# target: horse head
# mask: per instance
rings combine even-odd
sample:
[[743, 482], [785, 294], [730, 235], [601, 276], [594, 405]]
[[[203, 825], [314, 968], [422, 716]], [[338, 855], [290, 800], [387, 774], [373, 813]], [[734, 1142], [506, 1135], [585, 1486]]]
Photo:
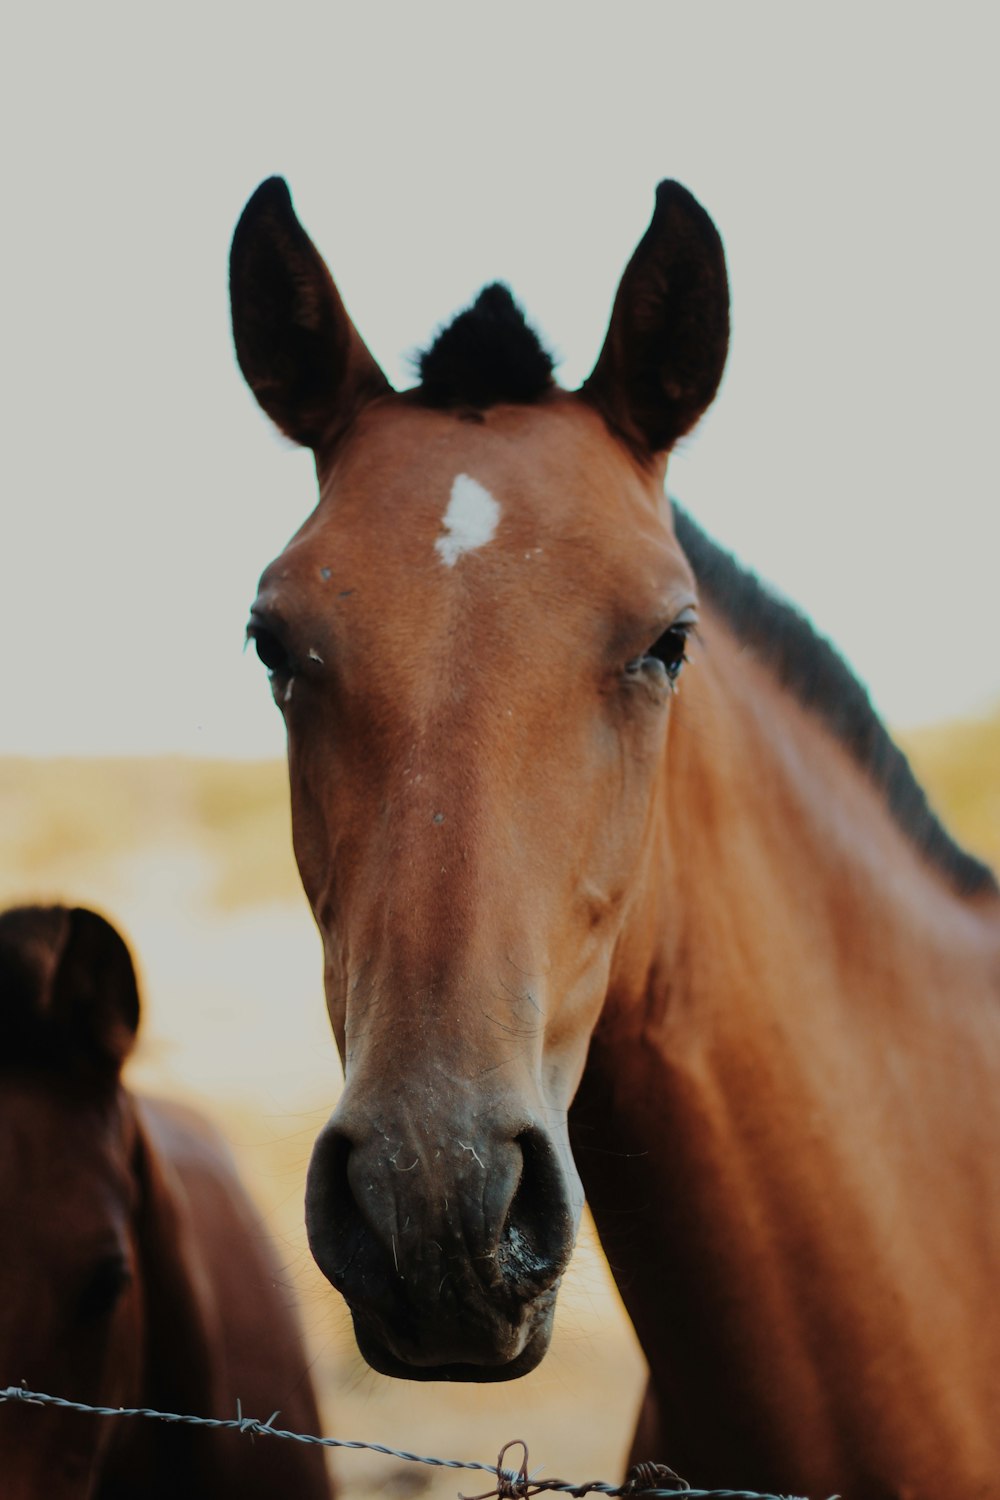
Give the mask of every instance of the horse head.
[[326, 267], [296, 218], [285, 183], [272, 178], [249, 201], [233, 238], [231, 274], [234, 333], [239, 364], [260, 404], [286, 434], [315, 452], [319, 505], [263, 576], [248, 627], [287, 727], [294, 849], [323, 943], [328, 1010], [345, 1069], [345, 1090], [313, 1153], [307, 1185], [307, 1227], [316, 1261], [350, 1306], [361, 1351], [378, 1371], [418, 1379], [505, 1380], [532, 1369], [547, 1349], [557, 1289], [573, 1246], [583, 1195], [568, 1143], [567, 1118], [595, 1027], [621, 991], [642, 987], [650, 956], [645, 876], [667, 855], [651, 836], [669, 743], [670, 710], [698, 607], [693, 575], [676, 540], [663, 482], [667, 453], [710, 403], [723, 371], [728, 338], [728, 294], [721, 240], [704, 210], [675, 182], [660, 185], [654, 216], [623, 277], [597, 366], [578, 392], [556, 386], [551, 361], [503, 287], [488, 288], [422, 356], [420, 386], [394, 392], [352, 324]]
[[[19, 908], [0, 915], [0, 1219], [0, 1385], [23, 1381], [30, 1387], [113, 1406], [131, 1403], [138, 1390], [143, 1314], [138, 1245], [134, 1225], [136, 1136], [118, 1089], [121, 1065], [132, 1047], [140, 1010], [135, 975], [125, 942], [103, 918], [83, 909]], [[0, 1408], [0, 1463], [5, 1497], [90, 1495], [112, 1436], [111, 1424], [67, 1419], [55, 1410]]]

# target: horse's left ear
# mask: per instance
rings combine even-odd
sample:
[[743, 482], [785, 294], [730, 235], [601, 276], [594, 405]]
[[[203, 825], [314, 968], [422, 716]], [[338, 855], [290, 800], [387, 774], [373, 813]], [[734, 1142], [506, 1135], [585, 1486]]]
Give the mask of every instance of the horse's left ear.
[[729, 296], [723, 245], [711, 218], [689, 192], [675, 181], [664, 181], [658, 186], [653, 220], [627, 266], [618, 289], [604, 346], [593, 372], [581, 388], [581, 395], [600, 409], [609, 422], [636, 451], [645, 456], [664, 453], [695, 424], [715, 395], [725, 365], [729, 334]]
[[56, 957], [48, 1005], [49, 1024], [58, 1036], [63, 1054], [75, 1066], [81, 1064], [116, 1074], [133, 1047], [140, 1011], [137, 980], [129, 948], [115, 927], [96, 913], [82, 907], [66, 911], [65, 935]]
[[298, 220], [285, 180], [274, 176], [262, 183], [247, 203], [235, 231], [230, 254], [230, 289], [234, 340], [240, 368], [262, 408], [289, 438], [314, 449], [346, 426], [364, 403], [391, 387], [353, 325], [325, 263]]

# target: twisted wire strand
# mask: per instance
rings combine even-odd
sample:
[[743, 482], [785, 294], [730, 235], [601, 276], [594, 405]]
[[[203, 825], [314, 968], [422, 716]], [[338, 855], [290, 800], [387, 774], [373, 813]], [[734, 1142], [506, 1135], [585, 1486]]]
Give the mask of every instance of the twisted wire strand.
[[[695, 1490], [665, 1465], [645, 1464], [636, 1466], [625, 1483], [617, 1486], [598, 1480], [578, 1484], [560, 1479], [535, 1479], [527, 1473], [528, 1449], [522, 1439], [513, 1440], [501, 1449], [496, 1464], [423, 1456], [383, 1444], [298, 1433], [273, 1426], [280, 1412], [274, 1411], [266, 1421], [244, 1416], [238, 1401], [236, 1418], [223, 1419], [164, 1412], [144, 1407], [129, 1408], [96, 1406], [16, 1386], [0, 1389], [0, 1403], [13, 1402], [46, 1406], [97, 1416], [119, 1418], [143, 1418], [285, 1440], [333, 1449], [364, 1450], [405, 1461], [440, 1468], [480, 1471], [494, 1476], [494, 1486], [482, 1496], [459, 1498], [464, 1500], [525, 1500], [546, 1490], [579, 1498], [591, 1493], [634, 1500], [676, 1500], [679, 1494], [686, 1500], [783, 1500], [779, 1497], [741, 1490]], [[519, 1470], [502, 1467], [508, 1448], [520, 1445], [524, 1456]]]

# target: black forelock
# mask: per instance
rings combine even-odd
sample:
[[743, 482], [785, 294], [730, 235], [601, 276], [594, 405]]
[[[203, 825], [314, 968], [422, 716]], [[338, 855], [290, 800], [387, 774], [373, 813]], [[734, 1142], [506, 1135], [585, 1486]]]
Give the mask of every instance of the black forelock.
[[416, 361], [421, 380], [418, 395], [428, 404], [438, 407], [465, 406], [481, 409], [503, 402], [530, 404], [552, 387], [554, 362], [505, 285], [496, 282], [482, 290], [473, 304], [439, 332], [431, 346], [419, 355]]
[[735, 631], [775, 673], [784, 687], [823, 721], [880, 790], [896, 822], [928, 860], [940, 869], [962, 895], [997, 890], [997, 878], [989, 867], [959, 847], [936, 817], [903, 752], [895, 744], [872, 706], [865, 689], [842, 658], [795, 607], [775, 593], [702, 532], [679, 506], [673, 505], [677, 538], [694, 570], [699, 586]]

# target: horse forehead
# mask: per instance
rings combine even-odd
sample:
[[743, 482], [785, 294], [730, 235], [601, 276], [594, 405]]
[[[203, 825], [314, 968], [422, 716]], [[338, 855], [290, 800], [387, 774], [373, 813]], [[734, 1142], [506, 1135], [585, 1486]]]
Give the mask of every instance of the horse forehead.
[[[664, 529], [653, 488], [607, 431], [602, 420], [579, 402], [565, 396], [535, 408], [501, 407], [467, 416], [403, 406], [364, 414], [344, 451], [321, 479], [321, 505], [295, 542], [377, 568], [401, 561], [413, 579], [423, 572], [436, 586], [450, 573], [467, 588], [499, 566], [508, 588], [523, 581], [530, 590], [543, 559], [547, 573], [561, 569], [577, 578], [590, 560], [596, 578], [613, 586], [615, 555], [626, 561], [634, 552], [633, 530]], [[462, 565], [475, 554], [476, 568]]]
[[63, 1211], [78, 1213], [84, 1218], [101, 1217], [110, 1202], [116, 1202], [130, 1193], [129, 1132], [114, 1108], [80, 1105], [64, 1095], [56, 1085], [4, 1077], [0, 1091], [0, 1195], [35, 1193], [57, 1195]]

